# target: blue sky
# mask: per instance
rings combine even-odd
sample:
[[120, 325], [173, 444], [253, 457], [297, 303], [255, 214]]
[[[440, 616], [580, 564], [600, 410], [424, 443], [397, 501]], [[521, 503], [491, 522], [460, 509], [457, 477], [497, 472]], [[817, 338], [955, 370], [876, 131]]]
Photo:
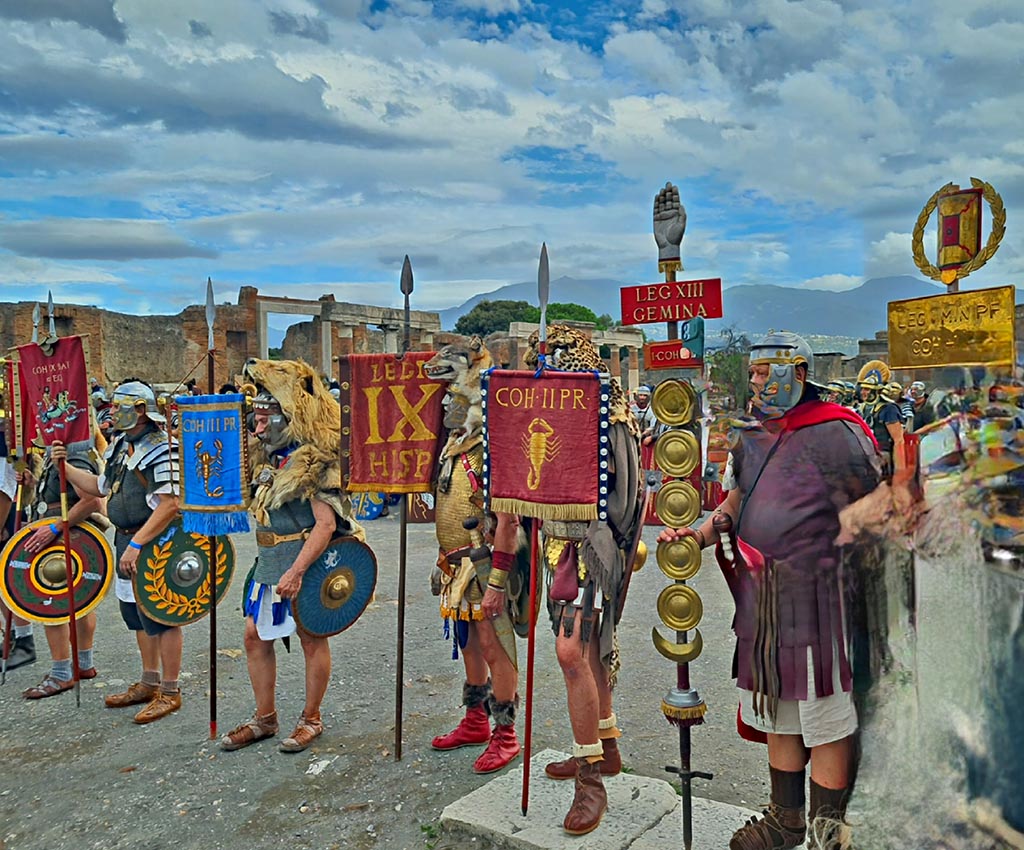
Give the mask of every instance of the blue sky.
[[553, 276], [599, 277], [637, 283], [658, 279], [650, 213], [654, 195], [668, 179], [678, 184], [689, 216], [683, 255], [687, 276], [831, 289], [852, 288], [868, 278], [916, 272], [910, 254], [910, 233], [924, 201], [943, 183], [981, 177], [1001, 191], [1009, 213], [1008, 233], [996, 257], [966, 288], [1018, 282], [1024, 273], [1024, 230], [1017, 223], [1024, 197], [1024, 10], [1019, 0], [856, 0], [640, 0], [580, 3], [563, 0], [217, 0], [7, 0], [0, 11], [0, 302], [47, 298], [137, 313], [172, 313], [202, 300], [208, 275], [220, 301], [234, 301], [243, 283], [270, 294], [396, 305], [402, 257], [409, 253], [416, 275], [415, 308], [439, 310], [500, 286], [533, 278], [540, 242], [548, 242]]

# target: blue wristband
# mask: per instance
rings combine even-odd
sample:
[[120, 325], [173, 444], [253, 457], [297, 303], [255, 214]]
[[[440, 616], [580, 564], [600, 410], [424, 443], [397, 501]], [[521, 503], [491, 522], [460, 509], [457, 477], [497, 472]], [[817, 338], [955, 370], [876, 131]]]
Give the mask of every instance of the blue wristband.
[[49, 526], [49, 531], [56, 536], [60, 536], [60, 530], [55, 523], [51, 523]]
[[129, 540], [128, 545], [130, 547], [137, 550], [141, 550], [143, 547], [143, 545], [135, 542], [134, 540]]

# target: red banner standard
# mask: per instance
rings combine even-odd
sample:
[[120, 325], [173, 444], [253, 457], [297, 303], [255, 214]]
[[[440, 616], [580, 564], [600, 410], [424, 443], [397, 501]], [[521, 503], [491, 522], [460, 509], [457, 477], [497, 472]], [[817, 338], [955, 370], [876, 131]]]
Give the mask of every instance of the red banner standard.
[[340, 358], [342, 450], [345, 487], [352, 492], [412, 493], [430, 491], [437, 462], [443, 415], [442, 405], [444, 384], [429, 380], [422, 366], [434, 356], [434, 352], [409, 352], [400, 359], [393, 354], [351, 355]]
[[34, 343], [19, 346], [21, 381], [26, 418], [33, 433], [25, 435], [26, 439], [34, 439], [36, 428], [47, 446], [58, 439], [70, 448], [91, 445], [89, 408], [90, 402], [89, 389], [81, 336], [71, 336], [58, 339], [53, 345], [51, 354], [47, 355], [39, 345]]
[[622, 323], [627, 325], [662, 322], [683, 321], [698, 318], [705, 319], [723, 317], [721, 278], [685, 281], [675, 281], [624, 287], [620, 291]]
[[609, 386], [594, 373], [543, 371], [538, 378], [532, 371], [491, 370], [484, 379], [485, 488], [491, 511], [565, 521], [587, 521], [607, 516], [607, 472], [609, 452], [608, 421]]

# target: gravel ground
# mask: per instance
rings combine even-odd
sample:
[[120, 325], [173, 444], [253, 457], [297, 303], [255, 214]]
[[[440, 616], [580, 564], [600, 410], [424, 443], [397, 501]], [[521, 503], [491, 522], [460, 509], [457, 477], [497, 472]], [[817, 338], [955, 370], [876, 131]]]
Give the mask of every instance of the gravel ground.
[[[426, 580], [437, 553], [432, 525], [410, 525], [405, 662], [403, 760], [394, 761], [395, 656], [399, 523], [394, 515], [367, 524], [368, 537], [380, 568], [376, 598], [353, 628], [331, 640], [334, 668], [323, 710], [326, 733], [304, 754], [281, 754], [270, 740], [233, 753], [223, 753], [209, 740], [208, 619], [185, 628], [182, 710], [147, 727], [132, 724], [132, 709], [106, 710], [102, 698], [138, 677], [138, 653], [118, 614], [112, 591], [100, 607], [96, 647], [97, 679], [83, 684], [79, 709], [71, 692], [37, 702], [21, 699], [20, 690], [36, 683], [48, 669], [44, 648], [37, 663], [9, 673], [0, 695], [3, 735], [0, 744], [0, 850], [98, 849], [151, 850], [206, 848], [368, 848], [452, 847], [435, 825], [443, 807], [487, 781], [471, 772], [477, 748], [437, 754], [428, 746], [432, 736], [450, 729], [460, 716], [462, 664], [452, 660]], [[693, 730], [693, 768], [714, 772], [715, 780], [695, 782], [697, 795], [755, 808], [768, 798], [764, 748], [740, 740], [735, 733], [736, 692], [730, 679], [732, 602], [708, 551], [695, 584], [704, 601], [704, 653], [691, 667], [692, 680], [710, 707], [704, 725]], [[660, 699], [674, 682], [675, 668], [656, 652], [650, 638], [658, 594], [668, 582], [653, 561], [655, 527], [644, 532], [652, 557], [634, 580], [619, 637], [623, 663], [616, 695], [624, 762], [633, 772], [671, 780], [663, 767], [678, 760], [678, 736], [660, 713]], [[244, 657], [239, 603], [241, 579], [256, 554], [252, 535], [236, 536], [236, 579], [218, 613], [218, 715], [221, 734], [252, 713], [252, 699]], [[540, 627], [537, 654], [533, 751], [568, 748], [572, 741], [564, 706], [564, 691], [545, 618]], [[278, 645], [278, 707], [283, 734], [289, 732], [302, 707], [303, 666], [296, 640], [291, 657]], [[525, 646], [522, 641], [521, 691], [525, 690]], [[37, 643], [46, 647], [41, 628], [37, 626]]]

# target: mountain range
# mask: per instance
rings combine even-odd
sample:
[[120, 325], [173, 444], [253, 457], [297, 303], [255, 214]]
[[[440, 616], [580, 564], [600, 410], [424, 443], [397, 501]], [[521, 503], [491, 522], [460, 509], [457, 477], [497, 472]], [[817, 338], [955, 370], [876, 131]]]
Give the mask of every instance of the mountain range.
[[[727, 326], [750, 335], [762, 334], [771, 328], [809, 335], [858, 339], [873, 338], [876, 332], [887, 328], [887, 302], [944, 293], [944, 287], [912, 276], [904, 275], [870, 279], [858, 287], [842, 291], [820, 290], [759, 284], [733, 286], [723, 290], [723, 318], [708, 322], [709, 335]], [[565, 276], [551, 281], [550, 302], [575, 303], [591, 308], [597, 315], [608, 314], [617, 319], [621, 316], [619, 291], [622, 287], [634, 285], [608, 279], [578, 279]], [[491, 292], [475, 295], [459, 306], [440, 311], [442, 329], [452, 329], [459, 318], [483, 300], [523, 300], [537, 304], [537, 283], [529, 282], [503, 286]], [[641, 326], [654, 338], [664, 327], [664, 323]]]

